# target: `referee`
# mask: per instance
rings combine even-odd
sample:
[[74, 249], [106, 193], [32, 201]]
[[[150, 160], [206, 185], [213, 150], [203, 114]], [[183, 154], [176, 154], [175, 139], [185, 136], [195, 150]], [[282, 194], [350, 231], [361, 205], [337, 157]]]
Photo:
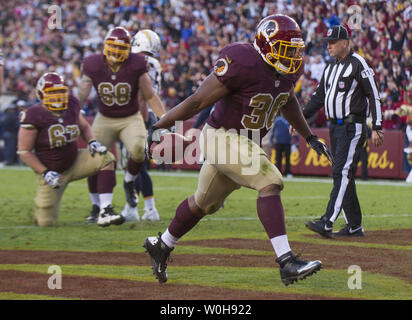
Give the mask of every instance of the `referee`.
[[[380, 99], [373, 71], [363, 57], [353, 51], [349, 43], [349, 31], [343, 26], [339, 25], [329, 29], [325, 38], [328, 44], [327, 48], [330, 54], [336, 60], [325, 67], [320, 83], [303, 111], [305, 118], [309, 118], [317, 112], [321, 107], [325, 106], [325, 111], [330, 123], [329, 129], [331, 150], [334, 160], [332, 166], [333, 186], [325, 213], [321, 218], [306, 223], [307, 228], [328, 238], [335, 236], [343, 236], [348, 237], [364, 235], [361, 210], [356, 192], [355, 181], [356, 167], [362, 146], [367, 138], [367, 130], [366, 119], [368, 115], [372, 114], [372, 142], [377, 147], [383, 144], [383, 136], [381, 124], [382, 118]], [[332, 233], [333, 225], [342, 210], [347, 225], [337, 232]]]

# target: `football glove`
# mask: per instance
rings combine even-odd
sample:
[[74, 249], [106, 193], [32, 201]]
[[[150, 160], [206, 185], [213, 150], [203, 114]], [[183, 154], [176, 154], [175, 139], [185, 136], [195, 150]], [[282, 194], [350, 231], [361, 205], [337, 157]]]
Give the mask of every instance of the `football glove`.
[[310, 135], [306, 140], [312, 149], [316, 151], [318, 155], [324, 155], [328, 158], [327, 159], [331, 162], [332, 166], [334, 162], [333, 157], [331, 153], [325, 144], [320, 141], [317, 136], [313, 135]]
[[93, 158], [96, 152], [100, 154], [106, 154], [107, 152], [107, 148], [103, 145], [99, 143], [99, 142], [95, 140], [90, 140], [88, 144], [89, 151], [91, 154]]
[[151, 126], [148, 131], [146, 147], [145, 151], [148, 159], [151, 159], [152, 157], [150, 153], [150, 148], [153, 143], [153, 142], [158, 143], [160, 142], [160, 139], [162, 135], [166, 133], [171, 132], [171, 130], [162, 128], [159, 128], [155, 126]]
[[49, 170], [46, 170], [46, 171], [42, 173], [42, 175], [45, 181], [48, 185], [54, 189], [56, 189], [60, 187], [61, 183], [61, 175], [57, 172]]

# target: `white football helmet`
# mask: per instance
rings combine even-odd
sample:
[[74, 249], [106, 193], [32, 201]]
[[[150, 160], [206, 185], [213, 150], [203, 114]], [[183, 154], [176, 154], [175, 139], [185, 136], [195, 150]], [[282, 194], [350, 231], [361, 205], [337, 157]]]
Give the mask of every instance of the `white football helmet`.
[[161, 44], [160, 38], [157, 33], [153, 31], [148, 29], [144, 29], [135, 34], [132, 40], [132, 45], [131, 49], [132, 53], [136, 53], [145, 52], [151, 53], [153, 55], [158, 55], [160, 50]]

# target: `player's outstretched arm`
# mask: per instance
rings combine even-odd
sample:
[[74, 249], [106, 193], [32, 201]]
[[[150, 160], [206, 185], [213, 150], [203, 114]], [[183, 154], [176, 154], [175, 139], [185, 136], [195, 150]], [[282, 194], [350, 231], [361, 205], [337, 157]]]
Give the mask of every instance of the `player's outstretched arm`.
[[94, 136], [92, 132], [91, 127], [89, 123], [81, 113], [79, 115], [79, 125], [80, 133], [83, 139], [87, 144], [89, 141], [94, 139]]
[[160, 118], [161, 117], [166, 113], [166, 109], [159, 96], [154, 92], [152, 82], [148, 74], [146, 73], [145, 73], [139, 77], [139, 91], [140, 91], [142, 95], [144, 100], [148, 103], [156, 115], [156, 116]]
[[198, 89], [190, 96], [166, 113], [155, 125], [158, 128], [167, 128], [173, 126], [176, 121], [183, 121], [189, 119], [204, 109], [210, 106], [228, 94], [230, 90], [218, 80], [214, 73], [211, 73], [202, 83]]

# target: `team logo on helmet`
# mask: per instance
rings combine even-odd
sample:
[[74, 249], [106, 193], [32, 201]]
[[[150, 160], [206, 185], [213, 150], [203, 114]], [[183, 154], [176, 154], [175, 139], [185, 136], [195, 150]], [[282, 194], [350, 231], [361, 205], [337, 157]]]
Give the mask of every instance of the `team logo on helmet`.
[[228, 68], [228, 62], [223, 58], [221, 58], [217, 60], [214, 66], [214, 71], [216, 75], [221, 76], [222, 76], [227, 72]]
[[265, 18], [258, 24], [255, 35], [254, 46], [265, 62], [273, 67], [282, 74], [296, 73], [300, 67], [303, 59], [303, 54], [305, 47], [302, 37], [301, 31], [295, 20], [285, 15], [275, 14]]
[[274, 36], [278, 31], [279, 30], [279, 26], [277, 22], [273, 20], [268, 20], [259, 27], [258, 33], [259, 33], [265, 36], [266, 38], [270, 38]]
[[36, 93], [37, 97], [42, 103], [45, 106], [52, 111], [60, 111], [64, 110], [68, 108], [68, 87], [65, 85], [63, 77], [57, 73], [53, 72], [49, 72], [42, 75], [39, 79], [36, 85]]

